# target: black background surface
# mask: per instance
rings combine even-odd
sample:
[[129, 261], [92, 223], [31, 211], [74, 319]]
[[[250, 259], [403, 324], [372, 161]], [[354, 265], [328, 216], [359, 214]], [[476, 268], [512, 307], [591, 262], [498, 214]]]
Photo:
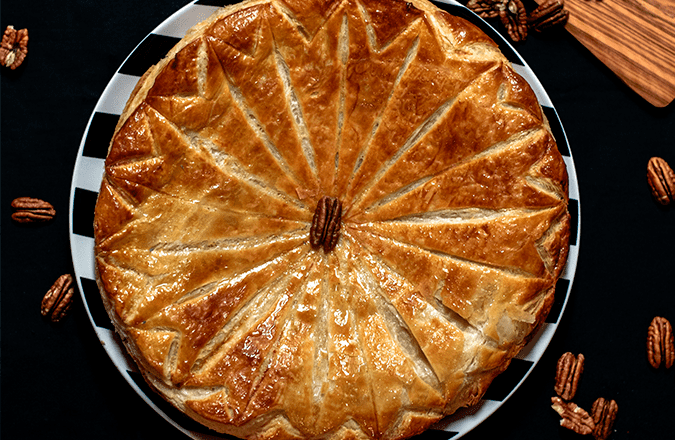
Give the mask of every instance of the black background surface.
[[[0, 337], [1, 344], [0, 427], [4, 439], [125, 439], [186, 438], [152, 410], [130, 387], [115, 368], [96, 337], [79, 296], [65, 322], [54, 326], [39, 315], [40, 299], [59, 275], [73, 271], [68, 236], [68, 209], [72, 173], [82, 135], [99, 96], [118, 67], [139, 42], [162, 21], [185, 4], [185, 0], [141, 1], [37, 1], [2, 0], [0, 26], [28, 27], [30, 34], [29, 55], [18, 71], [1, 70], [1, 132], [0, 183], [1, 268]], [[566, 129], [580, 184], [581, 219], [579, 260], [571, 297], [551, 344], [524, 384], [488, 420], [463, 438], [469, 440], [492, 437], [497, 433], [500, 439], [570, 439], [578, 437], [558, 426], [559, 416], [550, 408], [556, 359], [565, 351], [585, 353], [586, 367], [575, 402], [588, 410], [596, 397], [615, 398], [620, 408], [612, 439], [670, 439], [675, 438], [675, 369], [654, 371], [647, 363], [645, 352], [646, 329], [654, 315], [665, 316], [675, 323], [674, 254], [675, 207], [661, 207], [652, 200], [646, 181], [646, 163], [651, 156], [660, 156], [675, 165], [675, 107], [655, 108], [634, 93], [569, 34], [558, 32], [543, 36], [534, 35], [516, 47], [544, 85]], [[58, 213], [54, 222], [36, 227], [23, 227], [10, 221], [10, 201], [19, 196], [40, 197], [53, 203]]]

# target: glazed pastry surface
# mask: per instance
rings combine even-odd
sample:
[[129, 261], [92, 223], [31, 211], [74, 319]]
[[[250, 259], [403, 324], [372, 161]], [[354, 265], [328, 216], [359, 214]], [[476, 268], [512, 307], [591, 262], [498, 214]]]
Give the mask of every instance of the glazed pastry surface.
[[[143, 76], [127, 104], [111, 142], [95, 216], [97, 282], [110, 317], [148, 383], [177, 408], [214, 430], [249, 439], [398, 439], [417, 434], [447, 414], [479, 401], [493, 378], [505, 369], [547, 316], [567, 256], [569, 236], [567, 177], [564, 163], [532, 89], [512, 68], [492, 40], [470, 23], [438, 9], [423, 0], [255, 0], [224, 8], [190, 31], [165, 59]], [[310, 246], [309, 233], [314, 211], [323, 196], [338, 198], [343, 206], [340, 238], [331, 252]]]

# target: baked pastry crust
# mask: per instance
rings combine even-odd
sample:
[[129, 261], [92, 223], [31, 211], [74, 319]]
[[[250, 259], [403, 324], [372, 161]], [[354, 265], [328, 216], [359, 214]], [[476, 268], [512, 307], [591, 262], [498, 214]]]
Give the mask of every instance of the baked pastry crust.
[[[424, 0], [255, 0], [224, 8], [191, 30], [168, 55], [142, 77], [128, 102], [111, 141], [95, 215], [96, 270], [103, 301], [115, 327], [148, 383], [181, 411], [217, 431], [247, 439], [362, 438], [395, 439], [412, 436], [459, 407], [475, 404], [545, 319], [568, 254], [569, 229], [566, 168], [534, 93], [487, 36], [467, 21], [440, 10]], [[328, 253], [310, 246], [308, 237], [314, 209], [325, 194], [343, 202], [342, 234], [335, 249]]]

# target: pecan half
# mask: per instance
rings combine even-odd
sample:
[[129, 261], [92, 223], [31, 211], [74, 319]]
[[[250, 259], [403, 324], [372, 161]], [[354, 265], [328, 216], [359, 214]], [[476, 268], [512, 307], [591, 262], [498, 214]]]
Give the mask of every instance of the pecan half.
[[557, 396], [551, 398], [552, 403], [552, 407], [561, 417], [561, 426], [571, 430], [578, 434], [587, 435], [592, 434], [595, 427], [595, 424], [592, 417], [588, 414], [589, 413], [572, 402], [566, 402]]
[[669, 321], [665, 318], [656, 316], [652, 321], [648, 329], [647, 348], [647, 354], [649, 362], [654, 369], [659, 368], [662, 363], [668, 368], [672, 366], [675, 360], [675, 356], [674, 337], [672, 327]]
[[510, 38], [515, 42], [523, 41], [527, 38], [528, 22], [528, 14], [526, 9], [521, 0], [506, 0], [499, 8], [498, 13], [500, 20], [505, 27]]
[[42, 299], [41, 308], [41, 312], [42, 316], [48, 317], [52, 322], [56, 323], [65, 317], [72, 303], [74, 293], [73, 278], [71, 274], [64, 274], [59, 277]]
[[675, 197], [675, 174], [671, 168], [665, 160], [659, 157], [653, 157], [648, 161], [647, 174], [648, 182], [653, 196], [661, 205], [668, 205]]
[[612, 430], [618, 410], [618, 404], [613, 400], [607, 400], [601, 397], [593, 403], [591, 412], [595, 426], [593, 433], [593, 438], [600, 440], [606, 440], [609, 436]]
[[323, 247], [325, 253], [327, 253], [334, 249], [338, 242], [341, 225], [342, 205], [341, 201], [333, 197], [323, 196], [319, 202], [314, 214], [310, 230], [310, 242], [311, 246], [316, 248]]
[[556, 374], [554, 390], [562, 399], [570, 401], [575, 396], [578, 386], [579, 380], [584, 368], [584, 363], [585, 359], [583, 353], [576, 356], [570, 352], [566, 352], [560, 357], [557, 364]]
[[0, 46], [0, 64], [13, 70], [20, 66], [23, 62], [28, 52], [27, 46], [29, 38], [27, 29], [16, 30], [13, 26], [9, 25], [4, 32]]
[[19, 223], [28, 223], [45, 222], [53, 219], [56, 213], [54, 207], [49, 203], [40, 199], [28, 197], [20, 197], [15, 199], [10, 203], [14, 211], [11, 216], [13, 220]]
[[566, 23], [569, 17], [569, 11], [565, 10], [563, 0], [547, 0], [530, 13], [528, 17], [528, 28], [536, 32], [541, 32], [552, 27], [562, 25]]
[[469, 0], [466, 5], [466, 6], [479, 16], [483, 18], [497, 18], [499, 15], [499, 10], [501, 6], [506, 0]]

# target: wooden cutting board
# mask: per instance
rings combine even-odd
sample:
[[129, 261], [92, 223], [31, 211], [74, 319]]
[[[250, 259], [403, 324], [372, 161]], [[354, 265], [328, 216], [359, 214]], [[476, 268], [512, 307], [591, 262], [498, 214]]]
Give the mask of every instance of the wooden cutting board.
[[[624, 81], [630, 87], [650, 103], [658, 107], [664, 107], [675, 99], [675, 0], [565, 0], [565, 7], [571, 12], [566, 28], [569, 32]], [[545, 0], [536, 0], [539, 4]]]

